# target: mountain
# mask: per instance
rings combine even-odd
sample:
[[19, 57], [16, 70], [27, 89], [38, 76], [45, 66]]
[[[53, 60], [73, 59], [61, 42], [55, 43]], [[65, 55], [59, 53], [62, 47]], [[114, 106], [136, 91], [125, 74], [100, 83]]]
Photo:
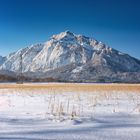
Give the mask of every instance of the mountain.
[[0, 65], [1, 65], [6, 61], [6, 57], [0, 56]]
[[65, 31], [57, 35], [53, 35], [47, 42], [40, 44], [33, 45], [29, 47], [20, 50], [9, 55], [3, 63], [1, 63], [0, 70], [6, 70], [17, 73], [19, 72], [21, 60], [21, 54], [22, 56], [22, 69], [24, 76], [29, 77], [33, 80], [44, 81], [51, 81], [74, 82], [136, 82], [140, 82], [140, 60], [139, 60], [119, 51], [114, 49], [103, 43], [92, 38], [86, 37], [82, 35], [77, 35], [69, 31]]
[[16, 52], [12, 53], [8, 55], [6, 60], [0, 67], [0, 69], [5, 70], [16, 72], [18, 72], [20, 68], [20, 61], [21, 57], [20, 57], [22, 53], [22, 64], [23, 72], [28, 71], [29, 69], [29, 67], [31, 64], [36, 55], [41, 51], [44, 45], [42, 44], [35, 44], [37, 45], [32, 45], [29, 47], [27, 47], [23, 49], [21, 49]]

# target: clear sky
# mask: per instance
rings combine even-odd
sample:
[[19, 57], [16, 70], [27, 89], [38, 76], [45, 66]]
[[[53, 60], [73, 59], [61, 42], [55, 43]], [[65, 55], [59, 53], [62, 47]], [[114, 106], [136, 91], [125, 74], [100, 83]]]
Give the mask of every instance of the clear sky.
[[47, 41], [53, 34], [56, 34], [66, 30], [69, 30], [77, 34], [82, 34], [91, 37], [95, 38], [105, 43], [114, 48], [129, 54], [135, 57], [140, 59], [140, 0], [0, 0], [0, 55], [6, 55], [10, 52], [12, 52], [30, 45], [35, 43], [39, 43]]

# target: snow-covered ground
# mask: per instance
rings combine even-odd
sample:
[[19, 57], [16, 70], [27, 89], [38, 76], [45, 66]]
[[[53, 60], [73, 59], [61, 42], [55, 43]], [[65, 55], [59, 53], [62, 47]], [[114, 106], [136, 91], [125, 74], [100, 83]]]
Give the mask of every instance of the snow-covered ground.
[[34, 89], [11, 88], [7, 89], [0, 89], [0, 139], [7, 140], [74, 140], [72, 139], [79, 140], [140, 140], [140, 91], [118, 91], [114, 90], [110, 91], [97, 91], [82, 93], [84, 92], [75, 91], [69, 92], [61, 90], [55, 91], [57, 90], [43, 88], [41, 89]]

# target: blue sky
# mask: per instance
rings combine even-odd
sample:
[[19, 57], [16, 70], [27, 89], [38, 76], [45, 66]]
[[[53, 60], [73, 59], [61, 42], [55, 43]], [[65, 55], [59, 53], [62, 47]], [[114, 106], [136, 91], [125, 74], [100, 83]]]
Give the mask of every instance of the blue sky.
[[95, 38], [105, 43], [114, 48], [140, 59], [140, 1], [138, 0], [0, 0], [0, 55], [6, 55], [9, 53], [32, 44], [44, 42], [48, 40], [53, 34], [56, 34], [66, 30], [69, 30], [75, 33], [79, 34], [83, 34], [87, 36]]

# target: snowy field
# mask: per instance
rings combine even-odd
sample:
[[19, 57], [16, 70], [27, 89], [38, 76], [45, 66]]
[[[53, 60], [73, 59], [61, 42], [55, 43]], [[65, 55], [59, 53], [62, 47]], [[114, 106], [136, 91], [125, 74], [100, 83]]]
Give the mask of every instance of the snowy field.
[[[131, 86], [124, 90], [118, 87], [112, 88], [111, 89], [99, 87], [93, 89], [91, 88], [92, 84], [89, 83], [90, 87], [87, 86], [86, 90], [81, 88], [82, 86], [86, 86], [86, 84], [76, 84], [75, 88], [68, 86], [68, 88], [66, 83], [64, 88], [56, 84], [56, 87], [52, 86], [45, 88], [45, 84], [44, 86], [35, 88], [36, 86], [32, 87], [28, 87], [24, 88], [24, 85], [19, 87], [14, 86], [13, 88], [8, 86], [0, 86], [0, 140], [139, 140], [140, 138], [140, 84], [136, 90], [130, 88]], [[111, 86], [110, 84], [105, 86]]]

